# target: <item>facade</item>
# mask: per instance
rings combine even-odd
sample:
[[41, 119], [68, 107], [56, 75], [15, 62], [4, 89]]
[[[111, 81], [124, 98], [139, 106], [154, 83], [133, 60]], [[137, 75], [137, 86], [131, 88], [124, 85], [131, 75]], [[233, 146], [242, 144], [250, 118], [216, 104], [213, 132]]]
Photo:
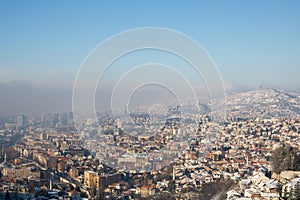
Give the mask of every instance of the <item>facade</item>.
[[20, 166], [16, 167], [4, 167], [2, 171], [3, 176], [6, 176], [10, 178], [17, 179], [26, 179], [30, 177], [39, 178], [40, 178], [40, 172], [39, 170], [35, 170], [30, 167], [23, 166]]

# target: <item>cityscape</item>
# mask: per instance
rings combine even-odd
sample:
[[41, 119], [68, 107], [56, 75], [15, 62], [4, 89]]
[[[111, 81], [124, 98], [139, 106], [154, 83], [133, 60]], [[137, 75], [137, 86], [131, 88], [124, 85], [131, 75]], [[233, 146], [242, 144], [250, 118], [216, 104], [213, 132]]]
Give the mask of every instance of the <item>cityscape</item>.
[[[11, 116], [1, 127], [1, 191], [5, 197], [8, 193], [12, 198], [63, 199], [158, 199], [170, 198], [175, 199], [197, 199], [206, 194], [205, 198], [244, 199], [276, 199], [287, 198], [297, 194], [299, 182], [299, 143], [300, 121], [296, 116], [299, 112], [300, 94], [294, 94], [272, 89], [258, 89], [258, 90], [232, 94], [229, 98], [227, 119], [221, 124], [212, 121], [210, 115], [204, 112], [195, 114], [181, 115], [177, 121], [167, 120], [160, 130], [159, 134], [153, 136], [141, 135], [134, 137], [123, 133], [127, 119], [115, 119], [99, 116], [106, 120], [99, 126], [97, 122], [87, 117], [81, 135], [75, 128], [72, 112], [54, 113], [49, 113], [36, 117], [25, 115]], [[272, 161], [274, 151], [281, 147], [287, 147], [295, 150], [295, 154], [290, 164], [278, 170]], [[167, 154], [172, 158], [172, 162], [156, 153], [163, 146], [175, 140], [175, 136], [184, 131], [181, 127], [185, 127], [188, 137], [180, 142], [173, 142]], [[109, 151], [109, 157], [105, 156], [104, 149], [99, 141], [116, 144], [115, 151]], [[214, 194], [207, 193], [200, 189], [209, 184], [219, 184], [219, 190]], [[276, 113], [278, 103], [275, 98], [266, 103], [266, 97], [273, 95], [286, 103], [281, 107], [282, 113]], [[235, 102], [246, 98], [251, 95], [251, 102], [245, 102], [240, 109], [251, 108], [242, 114]], [[115, 169], [108, 165], [107, 159], [112, 159], [121, 168]], [[211, 137], [208, 146], [206, 136], [219, 131], [219, 136]], [[94, 134], [94, 137], [87, 140], [81, 137], [87, 134]], [[153, 170], [147, 171], [147, 165], [155, 164]], [[262, 116], [262, 111], [273, 115]], [[102, 134], [106, 136], [100, 140], [96, 139]], [[290, 113], [282, 114], [289, 109]], [[280, 183], [281, 191], [277, 190]]]
[[53, 1], [37, 2], [30, 0], [26, 2], [0, 2], [0, 44], [0, 200], [156, 200], [300, 200], [300, 114], [299, 49], [300, 45], [299, 32], [300, 6], [298, 1], [247, 1], [243, 3], [235, 1], [222, 2], [196, 1], [185, 2], [171, 1], [160, 2], [116, 1], [109, 2]]

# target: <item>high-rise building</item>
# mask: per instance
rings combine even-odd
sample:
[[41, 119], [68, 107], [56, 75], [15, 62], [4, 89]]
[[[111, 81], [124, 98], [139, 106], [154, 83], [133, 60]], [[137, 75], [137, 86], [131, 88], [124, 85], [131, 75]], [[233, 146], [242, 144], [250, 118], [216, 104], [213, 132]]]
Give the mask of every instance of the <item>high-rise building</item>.
[[64, 124], [64, 126], [68, 124], [68, 113], [66, 112], [62, 114], [61, 117], [61, 122], [63, 126]]
[[58, 124], [59, 120], [59, 114], [58, 113], [54, 113], [52, 119], [52, 123], [51, 124], [52, 126], [56, 126]]
[[23, 126], [24, 126], [28, 125], [29, 121], [28, 122], [28, 117], [25, 115], [19, 115], [17, 118], [17, 124]]

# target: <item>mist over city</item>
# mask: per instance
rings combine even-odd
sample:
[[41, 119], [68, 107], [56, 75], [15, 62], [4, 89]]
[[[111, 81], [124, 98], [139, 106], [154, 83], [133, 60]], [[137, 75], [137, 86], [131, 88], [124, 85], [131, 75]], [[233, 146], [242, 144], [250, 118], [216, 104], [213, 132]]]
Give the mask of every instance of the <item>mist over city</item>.
[[150, 199], [199, 200], [300, 200], [300, 37], [300, 3], [296, 1], [186, 1], [56, 1], [14, 1], [0, 2], [0, 199], [38, 200], [43, 199], [78, 200], [146, 200]]

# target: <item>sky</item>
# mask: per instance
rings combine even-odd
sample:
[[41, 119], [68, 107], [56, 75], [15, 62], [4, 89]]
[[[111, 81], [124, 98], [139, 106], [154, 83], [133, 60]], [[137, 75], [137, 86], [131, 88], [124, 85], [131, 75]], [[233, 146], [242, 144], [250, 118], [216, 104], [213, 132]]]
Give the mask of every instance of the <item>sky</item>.
[[132, 0], [126, 1], [61, 1], [57, 0], [47, 1], [30, 0], [24, 1], [0, 1], [0, 79], [1, 89], [9, 85], [24, 85], [48, 88], [71, 89], [74, 82], [77, 70], [90, 51], [101, 42], [111, 36], [120, 32], [135, 28], [148, 27], [159, 27], [173, 29], [189, 36], [203, 46], [218, 67], [227, 89], [255, 88], [261, 85], [268, 87], [296, 89], [300, 89], [300, 81], [298, 77], [300, 73], [300, 1], [278, 1], [274, 0], [256, 1], [219, 1], [215, 0], [209, 1], [136, 1]]

